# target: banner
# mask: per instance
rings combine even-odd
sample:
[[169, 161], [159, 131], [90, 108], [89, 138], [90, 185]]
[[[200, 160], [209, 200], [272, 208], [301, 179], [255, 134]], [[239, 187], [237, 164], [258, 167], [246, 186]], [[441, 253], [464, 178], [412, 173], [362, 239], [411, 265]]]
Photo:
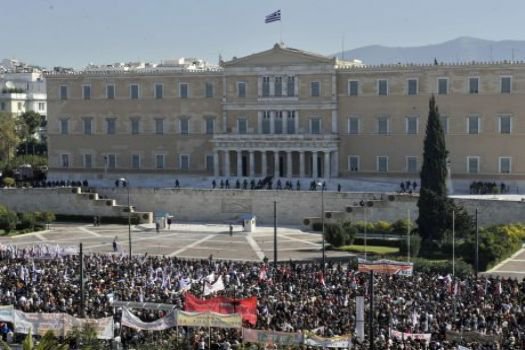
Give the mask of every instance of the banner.
[[114, 338], [114, 326], [113, 317], [109, 317], [97, 319], [88, 318], [84, 319], [80, 319], [66, 314], [64, 318], [64, 331], [66, 335], [71, 332], [75, 328], [81, 330], [87, 326], [93, 327], [97, 335], [97, 339], [104, 339], [108, 340]]
[[431, 334], [429, 332], [428, 334], [424, 333], [419, 334], [415, 333], [406, 333], [390, 329], [389, 331], [391, 339], [392, 338], [394, 338], [400, 340], [406, 340], [410, 338], [410, 339], [415, 340], [425, 340], [425, 342], [429, 343], [431, 338]]
[[268, 331], [258, 330], [243, 328], [243, 342], [260, 343], [266, 344], [268, 343], [288, 346], [292, 345], [303, 344], [303, 337], [301, 333], [292, 333], [284, 332]]
[[240, 314], [221, 314], [210, 312], [191, 312], [179, 311], [177, 314], [177, 324], [180, 326], [203, 327], [226, 328], [242, 328], [242, 320]]
[[446, 339], [459, 342], [464, 341], [468, 343], [475, 342], [481, 343], [485, 343], [502, 342], [502, 335], [485, 335], [477, 332], [471, 331], [456, 332], [454, 331], [446, 331]]
[[66, 314], [58, 313], [25, 313], [15, 309], [14, 318], [14, 332], [17, 333], [28, 334], [30, 330], [32, 334], [42, 336], [49, 330], [53, 331], [54, 335], [58, 337], [62, 337], [65, 336], [65, 318]]
[[160, 331], [178, 326], [177, 325], [177, 314], [176, 310], [172, 310], [163, 317], [152, 322], [145, 322], [131, 312], [128, 308], [124, 307], [122, 310], [122, 318], [121, 322], [122, 326], [124, 326], [138, 330]]
[[327, 348], [352, 348], [351, 335], [338, 336], [329, 338], [323, 337], [318, 336], [314, 334], [309, 334], [305, 334], [304, 344], [309, 346]]
[[12, 305], [9, 305], [5, 306], [0, 306], [0, 321], [3, 322], [7, 322], [14, 323], [14, 308]]
[[241, 299], [236, 299], [219, 296], [208, 299], [201, 299], [189, 293], [185, 293], [185, 305], [184, 310], [194, 312], [213, 312], [221, 314], [232, 314], [237, 313], [241, 315], [242, 319], [253, 325], [255, 325], [257, 321], [257, 298], [253, 297]]
[[365, 336], [364, 331], [364, 326], [365, 322], [364, 317], [364, 297], [362, 296], [356, 296], [356, 330], [355, 330], [357, 338], [361, 341], [363, 341]]
[[412, 276], [413, 270], [413, 263], [395, 261], [391, 260], [383, 260], [369, 261], [359, 258], [358, 261], [358, 271], [366, 273], [372, 271], [385, 274], [394, 275]]

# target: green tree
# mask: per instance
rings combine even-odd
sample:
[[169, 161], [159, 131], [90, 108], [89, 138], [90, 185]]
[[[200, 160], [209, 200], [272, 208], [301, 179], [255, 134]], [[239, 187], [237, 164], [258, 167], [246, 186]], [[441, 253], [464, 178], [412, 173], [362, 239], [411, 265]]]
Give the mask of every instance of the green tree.
[[20, 139], [24, 139], [25, 153], [23, 154], [28, 155], [28, 146], [30, 141], [33, 137], [34, 134], [42, 123], [42, 117], [39, 113], [32, 111], [27, 111], [20, 115], [18, 119], [18, 130]]
[[424, 143], [423, 162], [422, 169], [420, 175], [421, 184], [420, 189], [420, 195], [418, 201], [419, 216], [417, 220], [419, 231], [424, 241], [440, 240], [447, 226], [448, 206], [446, 182], [447, 172], [447, 160], [448, 152], [446, 148], [444, 132], [440, 121], [438, 108], [434, 96], [432, 96], [429, 102], [429, 112]]
[[17, 131], [17, 127], [15, 119], [10, 114], [6, 113], [0, 113], [0, 160], [9, 163], [9, 161], [13, 156], [15, 150], [17, 146], [20, 141]]

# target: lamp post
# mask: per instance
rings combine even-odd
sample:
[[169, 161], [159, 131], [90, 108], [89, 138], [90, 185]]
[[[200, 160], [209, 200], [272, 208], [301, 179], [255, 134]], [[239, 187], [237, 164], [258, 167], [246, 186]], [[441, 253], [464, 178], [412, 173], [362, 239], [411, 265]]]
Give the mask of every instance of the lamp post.
[[129, 181], [125, 178], [120, 178], [119, 181], [122, 185], [126, 187], [127, 191], [127, 198], [128, 218], [128, 230], [129, 250], [129, 257], [131, 260], [132, 253], [132, 249], [131, 228], [131, 213], [130, 198]]
[[321, 188], [321, 213], [322, 233], [322, 269], [323, 275], [324, 277], [325, 267], [325, 223], [324, 202], [324, 191], [325, 187], [323, 183], [318, 181], [317, 185], [322, 187]]

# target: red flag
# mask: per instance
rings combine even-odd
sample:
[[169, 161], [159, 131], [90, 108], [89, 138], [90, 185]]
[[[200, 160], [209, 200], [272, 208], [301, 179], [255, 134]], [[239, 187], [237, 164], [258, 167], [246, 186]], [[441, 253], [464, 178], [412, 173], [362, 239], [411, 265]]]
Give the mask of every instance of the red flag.
[[184, 311], [203, 312], [211, 311], [217, 313], [228, 314], [237, 313], [241, 315], [242, 319], [253, 325], [255, 325], [257, 321], [257, 298], [253, 297], [240, 299], [235, 299], [222, 296], [219, 296], [208, 299], [201, 299], [190, 293], [185, 293], [185, 304]]

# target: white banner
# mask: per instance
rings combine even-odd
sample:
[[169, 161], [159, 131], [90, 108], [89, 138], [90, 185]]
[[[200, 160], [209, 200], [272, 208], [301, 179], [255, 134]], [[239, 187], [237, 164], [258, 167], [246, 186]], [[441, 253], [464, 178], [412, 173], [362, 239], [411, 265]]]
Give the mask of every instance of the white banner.
[[304, 340], [304, 344], [309, 346], [327, 348], [351, 348], [352, 344], [350, 335], [344, 336], [339, 336], [328, 338], [318, 336], [314, 335], [306, 334]]
[[145, 322], [139, 319], [138, 317], [131, 313], [129, 309], [124, 307], [122, 310], [122, 318], [121, 325], [127, 327], [139, 330], [144, 330], [159, 331], [171, 328], [176, 327], [177, 323], [177, 313], [175, 309], [171, 311], [163, 317], [152, 322]]
[[356, 330], [355, 330], [357, 338], [361, 341], [363, 341], [365, 336], [364, 331], [364, 326], [365, 322], [364, 317], [364, 297], [362, 296], [356, 296]]
[[81, 330], [85, 327], [88, 326], [92, 327], [95, 331], [98, 339], [104, 339], [108, 340], [114, 338], [114, 323], [113, 317], [109, 317], [97, 319], [88, 318], [84, 319], [80, 319], [69, 315], [65, 315], [64, 322], [64, 331], [66, 335], [71, 332], [75, 328]]
[[429, 343], [431, 338], [431, 334], [421, 333], [420, 334], [416, 333], [406, 333], [390, 329], [389, 331], [391, 339], [392, 338], [394, 338], [400, 340], [406, 340], [410, 338], [410, 339], [417, 340], [424, 340], [428, 343]]
[[7, 322], [14, 323], [14, 308], [12, 305], [9, 305], [5, 306], [0, 306], [0, 321], [3, 322]]

